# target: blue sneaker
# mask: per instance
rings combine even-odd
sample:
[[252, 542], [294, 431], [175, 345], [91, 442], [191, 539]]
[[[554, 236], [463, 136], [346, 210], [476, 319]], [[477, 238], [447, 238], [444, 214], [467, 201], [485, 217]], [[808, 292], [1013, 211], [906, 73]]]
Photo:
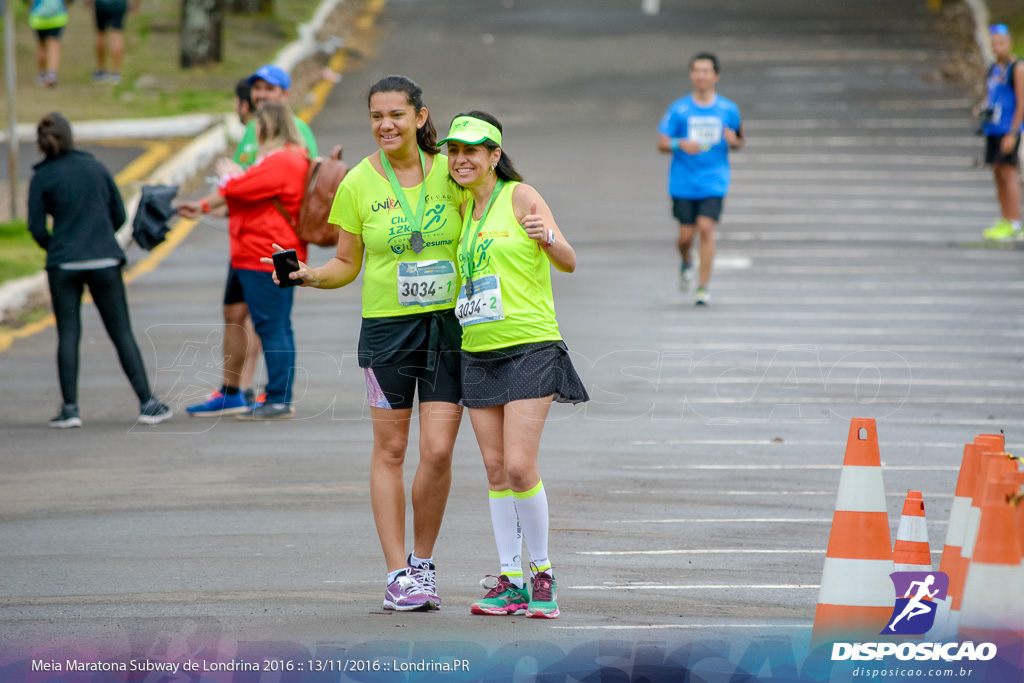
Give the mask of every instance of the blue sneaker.
[[202, 403], [186, 407], [186, 411], [190, 417], [214, 417], [245, 412], [249, 409], [244, 395], [240, 392], [233, 395], [227, 395], [215, 390], [208, 400]]

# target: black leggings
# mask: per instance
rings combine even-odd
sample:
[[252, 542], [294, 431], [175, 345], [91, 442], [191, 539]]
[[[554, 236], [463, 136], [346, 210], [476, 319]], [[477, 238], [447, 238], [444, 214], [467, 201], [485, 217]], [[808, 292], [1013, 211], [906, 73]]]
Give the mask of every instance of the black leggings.
[[141, 354], [132, 332], [124, 285], [120, 266], [88, 270], [65, 270], [54, 268], [47, 270], [52, 304], [56, 321], [58, 337], [57, 361], [59, 378], [64, 404], [77, 404], [77, 386], [81, 330], [80, 313], [84, 287], [87, 285], [107, 331], [116, 349], [123, 369], [140, 401], [145, 402], [152, 396]]

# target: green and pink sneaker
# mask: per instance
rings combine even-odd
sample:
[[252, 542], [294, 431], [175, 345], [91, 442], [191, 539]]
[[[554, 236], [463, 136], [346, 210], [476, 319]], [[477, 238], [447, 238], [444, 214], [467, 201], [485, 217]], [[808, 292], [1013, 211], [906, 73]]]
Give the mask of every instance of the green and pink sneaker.
[[505, 574], [497, 577], [489, 576], [482, 582], [485, 586], [493, 581], [497, 582], [482, 599], [475, 602], [471, 607], [471, 613], [479, 615], [518, 615], [525, 614], [530, 603], [529, 593], [525, 587], [521, 588], [515, 586]]

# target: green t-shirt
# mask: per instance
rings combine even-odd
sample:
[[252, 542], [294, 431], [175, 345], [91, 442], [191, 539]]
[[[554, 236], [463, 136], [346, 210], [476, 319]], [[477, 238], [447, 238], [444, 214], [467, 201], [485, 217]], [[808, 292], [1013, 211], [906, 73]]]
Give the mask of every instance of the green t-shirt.
[[[362, 314], [364, 318], [394, 317], [454, 308], [458, 283], [455, 265], [457, 244], [461, 230], [460, 205], [468, 195], [449, 178], [446, 155], [436, 154], [426, 177], [424, 213], [421, 232], [426, 246], [418, 255], [408, 246], [411, 228], [387, 178], [383, 177], [366, 158], [349, 171], [336, 194], [329, 220], [349, 233], [361, 235], [365, 248], [365, 267], [362, 290]], [[409, 204], [414, 212], [419, 200], [421, 185], [403, 188]], [[430, 290], [428, 294], [421, 292], [420, 287]]]
[[[248, 123], [244, 134], [236, 149], [233, 161], [244, 169], [248, 169], [256, 161], [258, 154], [258, 144], [256, 134], [256, 123], [255, 118]], [[297, 116], [293, 118], [304, 141], [304, 146], [307, 150], [311, 158], [318, 156], [318, 151], [315, 137], [307, 124]]]
[[[481, 227], [475, 220], [470, 231], [474, 205], [472, 199], [466, 207], [466, 217], [458, 250], [460, 276], [463, 281], [470, 277], [469, 263], [472, 262], [472, 276], [478, 293], [493, 285], [496, 274], [504, 317], [463, 326], [463, 350], [473, 352], [501, 349], [522, 344], [561, 340], [556, 319], [551, 284], [550, 261], [537, 243], [529, 238], [515, 216], [512, 199], [514, 189], [519, 183], [506, 183], [493, 203]], [[486, 299], [493, 301], [496, 290], [487, 290]], [[460, 297], [459, 308], [467, 300]], [[475, 232], [476, 244], [472, 245]]]

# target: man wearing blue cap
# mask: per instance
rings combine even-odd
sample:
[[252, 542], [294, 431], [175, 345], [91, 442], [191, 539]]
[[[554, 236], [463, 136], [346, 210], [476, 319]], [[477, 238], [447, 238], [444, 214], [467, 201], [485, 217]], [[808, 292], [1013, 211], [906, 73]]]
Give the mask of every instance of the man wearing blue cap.
[[[277, 65], [269, 64], [261, 67], [247, 79], [251, 88], [250, 97], [254, 107], [258, 109], [266, 102], [287, 102], [290, 92], [290, 75]], [[256, 138], [255, 118], [248, 123], [245, 133], [236, 150], [234, 160], [242, 169], [246, 169], [255, 162], [258, 145]], [[296, 116], [295, 122], [311, 157], [317, 156], [317, 147], [315, 139], [308, 125]]]
[[981, 107], [976, 108], [976, 114], [984, 112], [987, 122], [983, 129], [986, 140], [985, 162], [992, 167], [1002, 217], [994, 225], [983, 232], [985, 238], [1002, 241], [1021, 238], [1019, 156], [1020, 136], [1024, 126], [1024, 65], [1013, 55], [1010, 31], [1004, 23], [989, 27], [991, 46], [997, 61], [990, 66], [986, 76], [987, 98]]
[[[241, 285], [233, 268], [229, 265], [223, 305], [225, 328], [223, 340], [224, 366], [224, 384], [204, 401], [187, 407], [186, 412], [193, 417], [215, 417], [242, 412], [254, 407], [258, 401], [252, 386], [261, 350], [260, 341], [251, 323], [248, 306], [243, 297]], [[276, 65], [268, 64], [261, 67], [245, 80], [249, 87], [248, 99], [253, 113], [267, 102], [287, 102], [291, 83], [288, 73]], [[258, 145], [255, 116], [250, 116], [242, 139], [237, 147], [233, 160], [241, 170], [248, 169], [258, 158]], [[317, 155], [316, 141], [308, 125], [296, 116], [294, 120], [311, 158]], [[225, 172], [231, 164], [224, 159], [225, 165], [218, 165], [218, 172]], [[238, 102], [239, 114], [242, 115], [242, 103]]]

